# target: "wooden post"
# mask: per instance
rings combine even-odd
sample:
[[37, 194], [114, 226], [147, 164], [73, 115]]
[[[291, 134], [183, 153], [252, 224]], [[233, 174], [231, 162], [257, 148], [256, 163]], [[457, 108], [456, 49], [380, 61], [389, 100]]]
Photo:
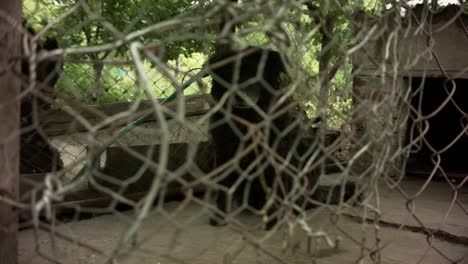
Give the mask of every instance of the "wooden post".
[[[19, 138], [20, 114], [20, 106], [18, 98], [20, 90], [20, 82], [14, 75], [13, 70], [19, 70], [19, 63], [14, 63], [14, 58], [18, 58], [21, 51], [20, 32], [15, 29], [15, 26], [21, 25], [21, 8], [22, 4], [20, 0], [1, 0], [0, 3], [0, 197], [16, 201], [18, 199], [19, 179]], [[17, 254], [18, 248], [17, 243], [17, 211], [10, 204], [3, 202], [1, 198], [0, 203], [0, 264], [14, 264], [18, 263]]]

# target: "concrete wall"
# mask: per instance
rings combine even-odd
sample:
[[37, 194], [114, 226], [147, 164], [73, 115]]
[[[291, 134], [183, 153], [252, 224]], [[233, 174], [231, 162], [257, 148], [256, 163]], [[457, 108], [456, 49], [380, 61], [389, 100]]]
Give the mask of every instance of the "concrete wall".
[[[353, 62], [356, 75], [375, 76], [385, 75], [392, 76], [396, 74], [403, 76], [427, 76], [438, 77], [446, 75], [458, 78], [468, 78], [468, 39], [466, 29], [468, 22], [468, 14], [458, 15], [458, 7], [451, 6], [433, 16], [431, 24], [423, 22], [428, 18], [426, 13], [419, 7], [414, 9], [414, 15], [406, 17], [400, 17], [390, 12], [378, 18], [362, 15], [357, 15], [360, 25], [357, 35], [363, 37], [369, 35], [369, 40], [358, 50], [353, 55]], [[465, 26], [461, 26], [461, 20]]]
[[394, 80], [387, 78], [364, 76], [357, 76], [354, 80], [354, 98], [355, 106], [352, 124], [355, 135], [355, 140], [352, 146], [352, 152], [355, 158], [351, 163], [354, 174], [361, 177], [376, 176], [382, 176], [398, 177], [401, 172], [401, 165], [402, 155], [405, 155], [404, 146], [404, 138], [406, 127], [407, 108], [400, 98], [405, 96], [404, 94], [407, 84], [401, 77]]
[[360, 22], [356, 35], [362, 39], [369, 38], [352, 56], [355, 77], [353, 86], [355, 109], [352, 124], [356, 139], [353, 147], [354, 159], [352, 165], [353, 174], [363, 177], [374, 176], [388, 176], [395, 178], [403, 175], [404, 162], [409, 153], [406, 144], [406, 130], [410, 99], [409, 94], [411, 88], [407, 78], [416, 77], [430, 77], [468, 78], [468, 38], [460, 21], [468, 26], [468, 14], [458, 16], [458, 7], [454, 6], [449, 7], [432, 17], [432, 24], [424, 23], [428, 18], [426, 11], [419, 6], [413, 10], [413, 14], [406, 17], [400, 17], [390, 11], [378, 18], [360, 14], [355, 15]]

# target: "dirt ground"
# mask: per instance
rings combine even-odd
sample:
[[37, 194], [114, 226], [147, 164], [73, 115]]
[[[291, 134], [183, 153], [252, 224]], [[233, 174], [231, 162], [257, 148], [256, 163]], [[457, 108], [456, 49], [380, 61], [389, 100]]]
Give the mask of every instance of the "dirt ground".
[[[378, 202], [381, 214], [378, 228], [369, 211], [362, 208], [343, 209], [341, 217], [333, 217], [329, 212], [340, 210], [336, 207], [316, 209], [307, 212], [310, 231], [297, 225], [288, 229], [285, 224], [281, 229], [268, 232], [262, 231], [258, 225], [260, 219], [248, 213], [243, 213], [237, 217], [239, 224], [222, 227], [213, 227], [207, 224], [209, 215], [206, 209], [194, 201], [187, 203], [174, 202], [158, 206], [140, 225], [135, 239], [121, 247], [122, 240], [136, 218], [135, 212], [117, 213], [65, 224], [59, 224], [51, 231], [40, 230], [36, 232], [32, 229], [21, 231], [19, 241], [19, 256], [21, 264], [32, 263], [106, 263], [109, 257], [120, 248], [120, 253], [113, 263], [163, 264], [178, 263], [313, 263], [321, 264], [338, 263], [376, 263], [379, 258], [385, 263], [392, 264], [425, 263], [468, 263], [468, 190], [466, 186], [455, 193], [446, 181], [432, 181], [426, 186], [422, 178], [410, 178], [400, 184], [401, 190], [392, 190], [380, 184], [378, 189], [380, 198]], [[329, 236], [331, 246], [326, 243], [323, 234]], [[366, 214], [370, 219], [364, 221]]]

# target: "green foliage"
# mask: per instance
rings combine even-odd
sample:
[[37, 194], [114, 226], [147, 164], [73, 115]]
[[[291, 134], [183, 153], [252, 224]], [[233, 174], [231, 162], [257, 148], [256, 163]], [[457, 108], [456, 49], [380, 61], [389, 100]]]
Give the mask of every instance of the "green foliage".
[[[315, 115], [320, 86], [319, 60], [323, 55], [321, 34], [319, 30], [313, 34], [307, 35], [321, 26], [328, 17], [334, 20], [333, 27], [328, 29], [333, 38], [327, 49], [331, 49], [330, 66], [340, 62], [351, 45], [353, 33], [349, 19], [353, 13], [359, 10], [374, 13], [382, 12], [388, 0], [360, 0], [346, 1], [346, 5], [340, 6], [339, 1], [319, 0], [308, 6], [297, 7], [289, 12], [288, 22], [283, 22], [270, 27], [266, 26], [271, 16], [268, 10], [260, 13], [255, 17], [237, 28], [239, 33], [245, 29], [248, 34], [240, 34], [238, 46], [250, 45], [275, 48], [272, 41], [267, 35], [273, 31], [286, 33], [288, 40], [289, 60], [300, 63], [291, 66], [295, 84], [294, 96], [310, 116]], [[190, 9], [193, 0], [163, 0], [159, 1], [145, 0], [86, 0], [87, 6], [81, 6], [61, 20], [47, 35], [57, 37], [62, 47], [79, 47], [113, 42], [121, 35], [170, 19]], [[111, 59], [123, 61], [132, 61], [126, 45], [114, 51], [94, 53], [83, 55], [68, 55], [65, 59], [78, 62], [67, 62], [61, 79], [58, 84], [58, 89], [64, 93], [79, 99], [82, 103], [92, 103], [95, 92], [96, 76], [101, 76], [99, 80], [99, 103], [130, 101], [137, 96], [144, 99], [146, 95], [137, 87], [135, 68], [133, 64], [116, 66], [107, 64], [101, 69], [90, 61], [104, 62]], [[196, 32], [181, 28], [160, 34], [146, 35], [136, 40], [144, 44], [155, 43], [160, 47], [163, 53], [163, 60], [173, 69], [171, 73], [180, 82], [186, 81], [207, 58], [206, 52], [215, 45], [209, 41], [214, 35], [210, 28], [202, 32]], [[330, 120], [329, 126], [338, 127], [349, 115], [352, 105], [351, 93], [352, 85], [350, 61], [343, 61], [338, 70], [331, 78], [328, 102]], [[76, 4], [76, 0], [24, 0], [24, 13], [30, 19], [29, 23], [38, 31]], [[144, 61], [143, 65], [155, 97], [166, 97], [174, 91], [173, 85], [148, 61]], [[190, 33], [203, 34], [204, 38], [191, 39], [186, 41], [167, 41], [180, 35]], [[186, 94], [199, 93], [200, 89], [196, 83], [186, 90]], [[204, 92], [208, 91], [210, 87], [206, 85]], [[103, 25], [113, 25], [108, 28]], [[245, 4], [252, 4], [246, 0]]]
[[[58, 38], [60, 44], [64, 47], [95, 45], [114, 42], [119, 37], [134, 31], [172, 18], [191, 6], [193, 1], [189, 0], [167, 0], [163, 1], [141, 0], [130, 1], [126, 0], [87, 0], [85, 5], [79, 7], [73, 12], [63, 18], [51, 34]], [[28, 21], [36, 29], [56, 19], [59, 14], [64, 14], [78, 3], [74, 0], [25, 0], [24, 5], [24, 12], [26, 16], [32, 18]], [[188, 55], [201, 49], [201, 43], [193, 40], [170, 43], [164, 43], [166, 59], [175, 59], [181, 54]], [[145, 43], [162, 41], [176, 31], [156, 36], [152, 35], [146, 35], [137, 40]], [[117, 55], [122, 56], [128, 55], [127, 48], [124, 46], [117, 50]], [[108, 25], [112, 25], [112, 29], [104, 26], [104, 21]]]
[[[179, 14], [192, 5], [192, 0], [167, 0], [163, 1], [141, 0], [128, 1], [124, 0], [86, 0], [86, 6], [79, 6], [75, 11], [68, 14], [56, 25], [51, 30], [47, 31], [46, 36], [56, 38], [61, 47], [80, 47], [97, 45], [114, 42], [119, 37], [129, 33], [169, 19]], [[67, 54], [65, 58], [66, 63], [61, 77], [56, 88], [60, 92], [78, 99], [83, 103], [106, 103], [132, 101], [136, 95], [144, 99], [146, 95], [137, 89], [134, 65], [114, 66], [103, 62], [110, 59], [124, 61], [132, 61], [127, 45], [110, 52], [103, 52], [73, 55]], [[185, 71], [189, 68], [200, 68], [204, 58], [196, 55], [192, 59], [189, 55], [203, 50], [200, 41], [191, 40], [172, 42], [162, 42], [172, 35], [192, 33], [184, 29], [179, 29], [156, 36], [150, 34], [138, 39], [142, 44], [153, 43], [158, 45], [165, 61], [175, 67], [175, 61], [181, 56], [180, 64]], [[39, 31], [52, 21], [56, 20], [59, 15], [64, 14], [78, 3], [73, 0], [24, 0], [24, 12], [30, 26]], [[166, 97], [175, 90], [170, 83], [160, 72], [156, 71], [151, 63], [144, 61], [145, 71], [151, 82], [151, 88], [155, 97]], [[193, 86], [188, 89], [187, 93], [193, 93], [199, 91]], [[93, 100], [97, 92], [99, 94], [97, 102]], [[97, 81], [100, 90], [94, 90]], [[113, 28], [104, 27], [105, 23]], [[101, 62], [105, 67], [98, 67]], [[194, 62], [195, 58], [203, 60]]]
[[[120, 66], [106, 65], [103, 69], [103, 74], [101, 78], [99, 99], [97, 103], [102, 104], [118, 102], [128, 102], [134, 100], [136, 96], [142, 99], [148, 99], [141, 89], [136, 84], [136, 75], [133, 65]], [[61, 93], [71, 96], [81, 102], [86, 103], [93, 103], [93, 93], [92, 89], [94, 82], [93, 76], [94, 72], [92, 65], [86, 64], [66, 63], [64, 67], [64, 72], [61, 77], [56, 88]], [[157, 98], [163, 98], [167, 97], [175, 90], [169, 80], [153, 67], [149, 62], [145, 62], [144, 65], [146, 75], [149, 81], [150, 88], [153, 94]], [[188, 80], [189, 76], [184, 73], [192, 69], [199, 69], [205, 60], [205, 56], [199, 53], [195, 53], [188, 57], [181, 56], [179, 66], [179, 74], [176, 75], [176, 79], [181, 83]], [[194, 94], [199, 92], [199, 88], [197, 84], [193, 84], [184, 91], [186, 95]], [[171, 66], [176, 67], [176, 61], [172, 60], [167, 63]]]
[[[104, 73], [101, 79], [101, 82], [99, 98], [99, 103], [106, 103], [131, 101], [138, 91], [135, 85], [135, 77], [131, 67], [121, 67], [105, 66], [103, 70]], [[57, 90], [61, 93], [72, 96], [79, 101], [89, 103], [93, 102], [93, 94], [89, 88], [93, 86], [94, 82], [93, 77], [94, 71], [92, 66], [88, 64], [80, 64], [68, 63], [64, 65], [64, 71], [57, 85]]]

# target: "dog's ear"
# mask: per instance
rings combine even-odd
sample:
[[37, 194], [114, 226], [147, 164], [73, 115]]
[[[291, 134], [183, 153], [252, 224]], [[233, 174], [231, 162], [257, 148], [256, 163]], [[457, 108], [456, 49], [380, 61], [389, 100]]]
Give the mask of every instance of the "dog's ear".
[[269, 51], [268, 58], [268, 64], [272, 66], [271, 69], [274, 69], [276, 74], [279, 76], [280, 74], [285, 72], [286, 70], [285, 65], [281, 56], [277, 51]]
[[59, 47], [58, 42], [56, 38], [46, 38], [42, 45], [42, 48], [49, 51], [51, 50], [58, 49]]
[[320, 117], [316, 117], [312, 119], [311, 120], [311, 124], [316, 124], [323, 121], [322, 117], [318, 116]]

